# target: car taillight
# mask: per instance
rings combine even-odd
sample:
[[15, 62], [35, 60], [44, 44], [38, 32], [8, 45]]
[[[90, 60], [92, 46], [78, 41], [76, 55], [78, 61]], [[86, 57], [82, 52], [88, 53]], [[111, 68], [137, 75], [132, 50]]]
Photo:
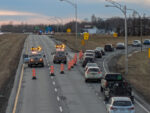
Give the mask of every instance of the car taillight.
[[35, 60], [31, 59], [30, 59], [31, 62]]
[[40, 61], [43, 61], [42, 57], [41, 59], [40, 57]]
[[103, 72], [98, 72], [98, 74], [101, 74]]
[[134, 110], [134, 107], [130, 107], [132, 108], [129, 108], [129, 110]]
[[118, 109], [111, 106], [110, 109], [111, 110], [116, 110]]

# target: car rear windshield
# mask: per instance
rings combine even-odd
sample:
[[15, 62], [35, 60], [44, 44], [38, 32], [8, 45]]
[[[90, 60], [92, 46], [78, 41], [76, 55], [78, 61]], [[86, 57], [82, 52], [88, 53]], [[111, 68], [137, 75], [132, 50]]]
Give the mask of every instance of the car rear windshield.
[[56, 56], [65, 56], [65, 52], [58, 52], [57, 51]]
[[113, 106], [131, 106], [131, 104], [132, 106], [131, 101], [114, 101]]
[[33, 54], [35, 55], [30, 55], [31, 58], [36, 57], [42, 57], [42, 55], [40, 54]]
[[97, 66], [97, 64], [95, 63], [89, 63], [91, 64], [87, 64], [87, 66]]
[[92, 54], [86, 54], [86, 56], [95, 56]]
[[121, 74], [107, 74], [105, 77], [106, 80], [109, 81], [121, 81], [123, 79]]
[[92, 68], [87, 71], [91, 72], [99, 72], [99, 69], [95, 68]]

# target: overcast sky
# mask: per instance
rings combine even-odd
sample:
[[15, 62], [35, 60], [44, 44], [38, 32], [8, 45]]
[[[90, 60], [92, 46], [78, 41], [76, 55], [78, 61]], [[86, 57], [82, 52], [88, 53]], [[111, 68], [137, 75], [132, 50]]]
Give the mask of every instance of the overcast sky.
[[[56, 20], [55, 20], [51, 17], [57, 17], [62, 18], [64, 22], [70, 21], [73, 20], [74, 16], [74, 8], [69, 4], [65, 2], [61, 2], [60, 0], [0, 0], [0, 24], [8, 23], [9, 21], [13, 21], [13, 23], [31, 23], [35, 24], [42, 23], [46, 24], [49, 23], [57, 23], [62, 21], [60, 19]], [[92, 14], [94, 14], [99, 17], [104, 18], [106, 18], [114, 16], [123, 16], [121, 12], [117, 9], [113, 8], [106, 8], [105, 5], [109, 3], [104, 0], [69, 0], [76, 3], [77, 1], [78, 11], [78, 16], [79, 20], [84, 20], [82, 19], [88, 18], [89, 21]], [[114, 0], [124, 5], [126, 4], [128, 8], [131, 8], [137, 10], [140, 14], [144, 14], [145, 13], [148, 17], [150, 14], [150, 0]], [[132, 12], [128, 12], [128, 17], [131, 13], [132, 15]]]

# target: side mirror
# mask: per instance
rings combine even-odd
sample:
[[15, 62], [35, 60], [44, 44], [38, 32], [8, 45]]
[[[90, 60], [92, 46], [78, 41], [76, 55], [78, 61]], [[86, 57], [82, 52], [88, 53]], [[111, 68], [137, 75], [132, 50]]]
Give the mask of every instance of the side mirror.
[[54, 52], [52, 52], [51, 55], [54, 55]]
[[65, 54], [68, 55], [68, 53]]
[[44, 59], [46, 56], [47, 55], [43, 55]]

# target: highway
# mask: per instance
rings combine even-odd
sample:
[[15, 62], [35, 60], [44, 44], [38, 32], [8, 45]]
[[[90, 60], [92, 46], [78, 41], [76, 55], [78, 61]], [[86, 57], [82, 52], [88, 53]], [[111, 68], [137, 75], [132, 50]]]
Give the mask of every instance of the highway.
[[[104, 101], [103, 96], [100, 92], [100, 83], [85, 83], [83, 75], [84, 75], [84, 71], [79, 62], [71, 71], [67, 71], [67, 65], [65, 65], [65, 74], [60, 74], [60, 65], [58, 64], [54, 64], [53, 65], [51, 52], [55, 52], [55, 41], [54, 41], [47, 36], [41, 35], [29, 35], [25, 43], [23, 53], [29, 53], [31, 47], [41, 46], [43, 50], [43, 54], [47, 56], [44, 59], [45, 67], [43, 68], [35, 68], [36, 72], [37, 80], [32, 80], [32, 68], [26, 67], [28, 66], [24, 65], [21, 58], [20, 65], [23, 65], [19, 70], [21, 70], [19, 74], [19, 71], [18, 72], [19, 76], [19, 80], [17, 77], [18, 84], [13, 85], [18, 89], [12, 88], [17, 91], [12, 91], [12, 92], [7, 109], [7, 113], [62, 113], [106, 113], [106, 106]], [[96, 61], [102, 69], [103, 73], [109, 71], [108, 68], [107, 64], [110, 58], [115, 55], [118, 54], [123, 54], [124, 51], [116, 51], [112, 53], [108, 53], [101, 59], [97, 59]], [[148, 109], [148, 108], [143, 105], [142, 106], [138, 100], [135, 104], [136, 113], [150, 113]], [[55, 75], [57, 76], [50, 76], [50, 71], [49, 69], [52, 64], [54, 67]], [[68, 60], [72, 58], [74, 54], [68, 47], [68, 51], [69, 55]], [[137, 50], [134, 48], [129, 48], [129, 52], [132, 52]]]

